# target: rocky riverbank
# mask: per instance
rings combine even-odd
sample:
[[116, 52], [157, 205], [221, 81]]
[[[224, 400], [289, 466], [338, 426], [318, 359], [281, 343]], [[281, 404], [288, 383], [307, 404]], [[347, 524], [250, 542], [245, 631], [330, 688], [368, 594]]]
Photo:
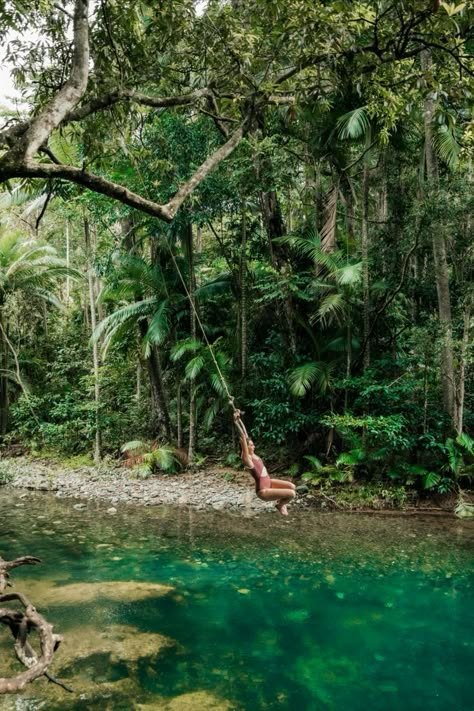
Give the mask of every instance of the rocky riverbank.
[[[110, 503], [110, 513], [115, 513], [116, 506], [123, 503], [150, 506], [165, 504], [191, 507], [200, 510], [209, 509], [242, 512], [249, 516], [264, 512], [275, 512], [274, 504], [263, 502], [256, 497], [251, 477], [243, 471], [217, 466], [175, 474], [163, 474], [141, 479], [135, 470], [127, 468], [113, 461], [103, 463], [99, 466], [79, 466], [71, 467], [55, 461], [25, 457], [0, 458], [0, 483], [22, 489], [53, 491], [58, 498], [74, 498], [86, 500], [101, 500]], [[340, 488], [308, 491], [305, 486], [297, 487], [297, 499], [291, 505], [292, 509], [316, 508], [322, 510], [373, 513], [453, 515], [457, 497], [453, 495], [424, 497], [421, 501], [415, 492], [398, 487], [391, 488], [381, 483], [368, 485], [362, 482]], [[466, 499], [474, 505], [474, 497], [472, 493], [465, 492]], [[86, 504], [78, 502], [74, 505], [79, 509]]]
[[[200, 471], [187, 472], [177, 475], [157, 475], [145, 479], [137, 477], [133, 470], [115, 465], [96, 467], [83, 466], [69, 470], [54, 462], [20, 457], [0, 460], [0, 481], [13, 487], [54, 492], [58, 498], [70, 497], [88, 500], [101, 500], [110, 502], [112, 511], [116, 504], [129, 503], [147, 506], [164, 504], [189, 506], [198, 509], [232, 510], [253, 513], [275, 510], [274, 504], [261, 502], [255, 495], [251, 478], [243, 472], [218, 467]], [[294, 504], [301, 506], [301, 501]]]

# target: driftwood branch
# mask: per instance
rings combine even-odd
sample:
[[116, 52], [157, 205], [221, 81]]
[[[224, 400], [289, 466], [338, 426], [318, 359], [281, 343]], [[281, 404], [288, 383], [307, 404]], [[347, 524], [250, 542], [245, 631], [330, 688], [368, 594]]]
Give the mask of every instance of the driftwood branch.
[[[16, 693], [24, 689], [27, 684], [44, 675], [52, 682], [57, 683], [65, 689], [70, 690], [67, 686], [50, 675], [47, 670], [53, 659], [53, 655], [63, 638], [53, 632], [53, 627], [36, 609], [25, 595], [19, 592], [5, 592], [10, 585], [9, 580], [9, 571], [22, 565], [32, 565], [40, 563], [40, 559], [30, 556], [24, 556], [11, 561], [6, 561], [0, 557], [0, 605], [12, 602], [20, 603], [22, 610], [15, 610], [8, 607], [0, 607], [0, 622], [10, 628], [14, 641], [14, 651], [19, 661], [27, 668], [12, 678], [0, 678], [0, 694]], [[38, 633], [40, 650], [36, 652], [28, 641], [28, 635], [34, 630]]]

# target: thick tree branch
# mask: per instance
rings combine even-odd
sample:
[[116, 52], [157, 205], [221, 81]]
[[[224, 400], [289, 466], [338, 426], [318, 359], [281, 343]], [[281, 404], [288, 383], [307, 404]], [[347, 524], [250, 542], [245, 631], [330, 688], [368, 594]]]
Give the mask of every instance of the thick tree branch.
[[[137, 92], [131, 89], [124, 89], [111, 92], [100, 97], [92, 98], [83, 105], [68, 112], [63, 119], [62, 124], [80, 121], [95, 113], [112, 107], [122, 101], [132, 101], [153, 108], [164, 108], [191, 105], [197, 100], [211, 95], [211, 90], [204, 88], [186, 94], [166, 97], [152, 96]], [[11, 147], [15, 146], [15, 140], [24, 135], [32, 125], [33, 120], [27, 120], [17, 123], [0, 133], [0, 145], [7, 145]]]
[[217, 165], [231, 154], [241, 141], [244, 135], [244, 124], [242, 124], [232, 135], [228, 141], [224, 144], [207, 159], [194, 174], [178, 191], [171, 201], [165, 207], [172, 219], [183, 202]]
[[14, 149], [18, 156], [27, 161], [32, 159], [42, 145], [46, 143], [53, 130], [61, 124], [65, 117], [78, 103], [86, 91], [88, 78], [89, 50], [88, 27], [88, 0], [76, 0], [74, 16], [74, 43], [73, 62], [71, 74], [63, 86], [55, 96], [32, 122], [21, 140]]
[[65, 121], [79, 121], [96, 112], [110, 107], [123, 100], [130, 100], [140, 104], [154, 108], [161, 108], [190, 105], [200, 98], [207, 97], [211, 94], [210, 89], [204, 88], [182, 95], [171, 96], [167, 97], [151, 96], [129, 89], [124, 89], [92, 99], [87, 103], [71, 112], [65, 117]]
[[160, 205], [137, 194], [120, 185], [100, 176], [86, 172], [79, 168], [63, 164], [37, 163], [32, 161], [18, 165], [2, 166], [0, 160], [0, 183], [13, 178], [32, 178], [61, 179], [69, 181], [110, 197], [141, 211], [165, 221], [170, 222], [183, 202], [217, 165], [230, 155], [240, 142], [244, 134], [245, 121], [232, 135], [228, 141], [217, 149], [196, 171], [193, 175], [178, 191], [169, 203], [165, 205]]
[[63, 164], [55, 164], [30, 162], [17, 168], [13, 167], [9, 173], [0, 169], [0, 182], [16, 177], [34, 178], [61, 179], [71, 182], [112, 198], [141, 211], [168, 222], [174, 217], [167, 207], [146, 199], [120, 185], [95, 174], [88, 173], [79, 168]]

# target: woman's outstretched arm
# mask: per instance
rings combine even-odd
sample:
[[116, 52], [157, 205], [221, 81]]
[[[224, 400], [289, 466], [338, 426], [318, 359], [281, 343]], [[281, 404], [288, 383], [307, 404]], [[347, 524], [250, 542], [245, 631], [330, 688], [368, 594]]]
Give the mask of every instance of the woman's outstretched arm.
[[241, 454], [242, 460], [247, 467], [252, 468], [253, 464], [251, 456], [249, 452], [248, 445], [248, 434], [244, 425], [240, 418], [240, 411], [236, 410], [234, 413], [234, 424], [235, 424], [240, 436]]

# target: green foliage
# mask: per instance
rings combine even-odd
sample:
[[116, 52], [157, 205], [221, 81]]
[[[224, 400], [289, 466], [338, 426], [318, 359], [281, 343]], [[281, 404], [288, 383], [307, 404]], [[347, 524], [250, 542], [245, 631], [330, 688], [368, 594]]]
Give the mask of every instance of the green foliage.
[[0, 485], [4, 485], [7, 484], [13, 480], [15, 473], [10, 462], [1, 461], [0, 459]]
[[311, 469], [302, 473], [301, 477], [303, 481], [313, 486], [320, 486], [322, 489], [334, 483], [344, 483], [353, 481], [353, 470], [349, 467], [345, 467], [341, 468], [337, 465], [323, 465], [317, 457], [310, 455], [305, 455], [304, 459], [310, 462]]
[[[172, 432], [180, 428], [185, 442], [190, 430], [190, 392], [195, 397], [198, 446], [205, 454], [229, 450], [228, 394], [201, 333], [193, 334], [186, 290], [174, 267], [177, 262], [187, 288], [195, 289], [196, 306], [219, 367], [254, 436], [273, 455], [307, 456], [309, 484], [356, 492], [351, 480], [371, 482], [366, 501], [383, 497], [387, 480], [430, 492], [448, 492], [469, 481], [473, 471], [474, 392], [468, 309], [474, 271], [471, 245], [473, 129], [469, 45], [472, 11], [462, 3], [442, 3], [435, 13], [421, 3], [376, 5], [356, 3], [205, 3], [199, 9], [187, 2], [98, 5], [91, 28], [92, 57], [88, 87], [80, 107], [123, 86], [153, 96], [178, 96], [209, 87], [214, 93], [163, 111], [128, 99], [59, 128], [47, 144], [58, 160], [118, 182], [127, 205], [65, 183], [12, 182], [0, 198], [2, 226], [0, 237], [0, 291], [9, 341], [0, 342], [2, 393], [8, 392], [11, 408], [8, 438], [22, 441], [29, 449], [55, 448], [65, 455], [90, 453], [99, 426], [105, 453], [117, 454], [131, 431], [143, 443], [156, 440], [160, 410], [170, 409]], [[40, 2], [29, 15], [15, 2], [2, 11], [4, 37], [13, 27], [16, 39], [6, 44], [18, 84], [28, 92], [34, 116], [64, 80], [64, 41], [69, 17]], [[435, 239], [447, 244], [455, 383], [465, 372], [464, 435], [454, 437], [452, 418], [443, 408], [441, 366], [447, 329], [440, 324]], [[129, 207], [131, 193], [166, 204], [243, 119], [251, 109], [244, 139], [193, 191], [169, 225]], [[82, 274], [91, 272], [102, 287], [93, 342], [100, 345], [102, 360], [99, 369], [100, 404], [97, 412], [90, 338], [90, 296]], [[428, 186], [425, 169], [430, 135], [438, 179]], [[168, 467], [167, 453], [149, 449], [148, 469]], [[28, 28], [43, 39], [37, 49], [21, 33]], [[92, 228], [88, 246], [84, 245], [83, 220], [87, 213]], [[67, 311], [53, 313], [49, 304], [59, 305], [67, 290]], [[78, 271], [65, 273], [66, 229], [68, 258]], [[364, 166], [369, 173], [367, 202], [364, 195]], [[428, 102], [433, 110], [432, 126], [426, 125]]]
[[454, 476], [456, 481], [462, 478], [466, 478], [470, 482], [474, 476], [474, 440], [466, 433], [464, 432], [457, 436], [455, 440], [448, 438], [445, 443], [445, 450], [448, 462], [449, 469]]
[[173, 474], [181, 469], [181, 463], [175, 451], [172, 447], [164, 446], [158, 446], [153, 443], [145, 442], [138, 440], [133, 440], [122, 445], [121, 451], [127, 455], [129, 460], [135, 468], [136, 466], [139, 477], [146, 478], [160, 472], [169, 474]]
[[255, 381], [254, 396], [249, 403], [252, 409], [252, 430], [253, 436], [264, 442], [280, 445], [284, 443], [288, 445], [294, 439], [296, 434], [305, 427], [309, 427], [317, 421], [314, 413], [305, 411], [300, 401], [292, 398], [288, 385], [288, 377], [285, 369], [283, 353], [277, 349], [273, 351], [256, 353], [250, 359], [253, 372], [262, 375]]

